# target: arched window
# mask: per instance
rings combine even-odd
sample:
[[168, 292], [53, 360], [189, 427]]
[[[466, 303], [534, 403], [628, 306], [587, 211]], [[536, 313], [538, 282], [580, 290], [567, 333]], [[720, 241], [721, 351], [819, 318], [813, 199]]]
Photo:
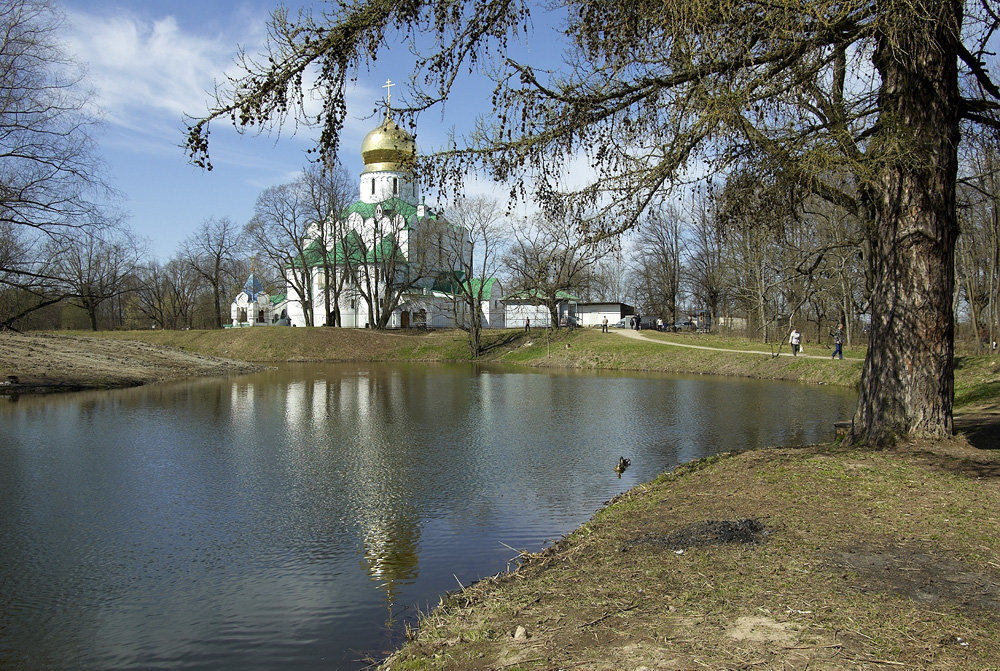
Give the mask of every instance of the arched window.
[[393, 178], [393, 191], [394, 195], [398, 195], [399, 193], [398, 182], [398, 178], [394, 177]]
[[375, 181], [374, 176], [371, 181], [371, 195], [375, 195]]

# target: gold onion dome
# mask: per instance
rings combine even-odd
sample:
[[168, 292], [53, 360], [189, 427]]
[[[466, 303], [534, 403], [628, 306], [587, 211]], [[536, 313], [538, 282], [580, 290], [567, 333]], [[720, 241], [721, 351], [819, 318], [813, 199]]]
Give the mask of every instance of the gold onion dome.
[[411, 170], [416, 160], [416, 144], [413, 136], [398, 126], [391, 118], [387, 117], [385, 121], [366, 135], [361, 146], [361, 153], [365, 166], [365, 172], [387, 170]]

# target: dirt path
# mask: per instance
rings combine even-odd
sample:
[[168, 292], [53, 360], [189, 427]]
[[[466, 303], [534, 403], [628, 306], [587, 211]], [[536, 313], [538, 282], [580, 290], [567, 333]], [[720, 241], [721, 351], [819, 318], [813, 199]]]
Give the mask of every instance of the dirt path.
[[[778, 356], [787, 357], [797, 356], [789, 352], [780, 352], [776, 353], [754, 350], [747, 350], [731, 349], [681, 343], [670, 341], [666, 341], [645, 336], [638, 332], [626, 329], [616, 329], [613, 331], [623, 336], [638, 340], [665, 345], [696, 349], [738, 353], [743, 354], [757, 354], [772, 357]], [[798, 357], [818, 359], [830, 359], [830, 356], [799, 353]]]
[[250, 372], [260, 367], [254, 364], [191, 353], [177, 349], [134, 341], [43, 333], [24, 334], [4, 332], [0, 334], [0, 394], [43, 393], [58, 391], [126, 387], [152, 382], [199, 376], [222, 376]]

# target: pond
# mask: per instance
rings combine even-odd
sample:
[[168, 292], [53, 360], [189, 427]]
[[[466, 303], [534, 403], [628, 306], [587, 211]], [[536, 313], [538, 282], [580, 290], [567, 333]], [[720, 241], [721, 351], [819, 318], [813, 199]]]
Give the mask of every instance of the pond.
[[[819, 442], [833, 438], [833, 422], [852, 416], [856, 394], [836, 388], [731, 379], [488, 369], [469, 366], [367, 365], [294, 365], [249, 376], [0, 402], [0, 668], [57, 669], [361, 668], [400, 644], [402, 625], [436, 605], [440, 594], [510, 567], [519, 550], [535, 551], [577, 527], [613, 496], [683, 462], [731, 449]], [[621, 455], [632, 461], [620, 479], [613, 469]]]

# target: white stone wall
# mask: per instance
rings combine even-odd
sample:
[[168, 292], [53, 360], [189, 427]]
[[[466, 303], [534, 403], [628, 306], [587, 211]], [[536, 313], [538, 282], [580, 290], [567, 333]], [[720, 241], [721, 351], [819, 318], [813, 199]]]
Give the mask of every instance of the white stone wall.
[[607, 317], [609, 326], [622, 319], [621, 308], [619, 305], [611, 304], [602, 304], [600, 305], [581, 305], [577, 306], [577, 315], [582, 326], [600, 326], [604, 317]]
[[546, 327], [550, 325], [551, 317], [548, 309], [544, 306], [539, 306], [521, 303], [507, 303], [505, 307], [505, 324], [506, 328], [524, 328], [526, 319], [530, 319], [530, 325], [532, 328], [539, 327]]
[[419, 191], [418, 183], [410, 177], [408, 173], [401, 171], [373, 171], [362, 173], [360, 181], [360, 200], [365, 203], [374, 204], [395, 197], [414, 205], [418, 203]]

